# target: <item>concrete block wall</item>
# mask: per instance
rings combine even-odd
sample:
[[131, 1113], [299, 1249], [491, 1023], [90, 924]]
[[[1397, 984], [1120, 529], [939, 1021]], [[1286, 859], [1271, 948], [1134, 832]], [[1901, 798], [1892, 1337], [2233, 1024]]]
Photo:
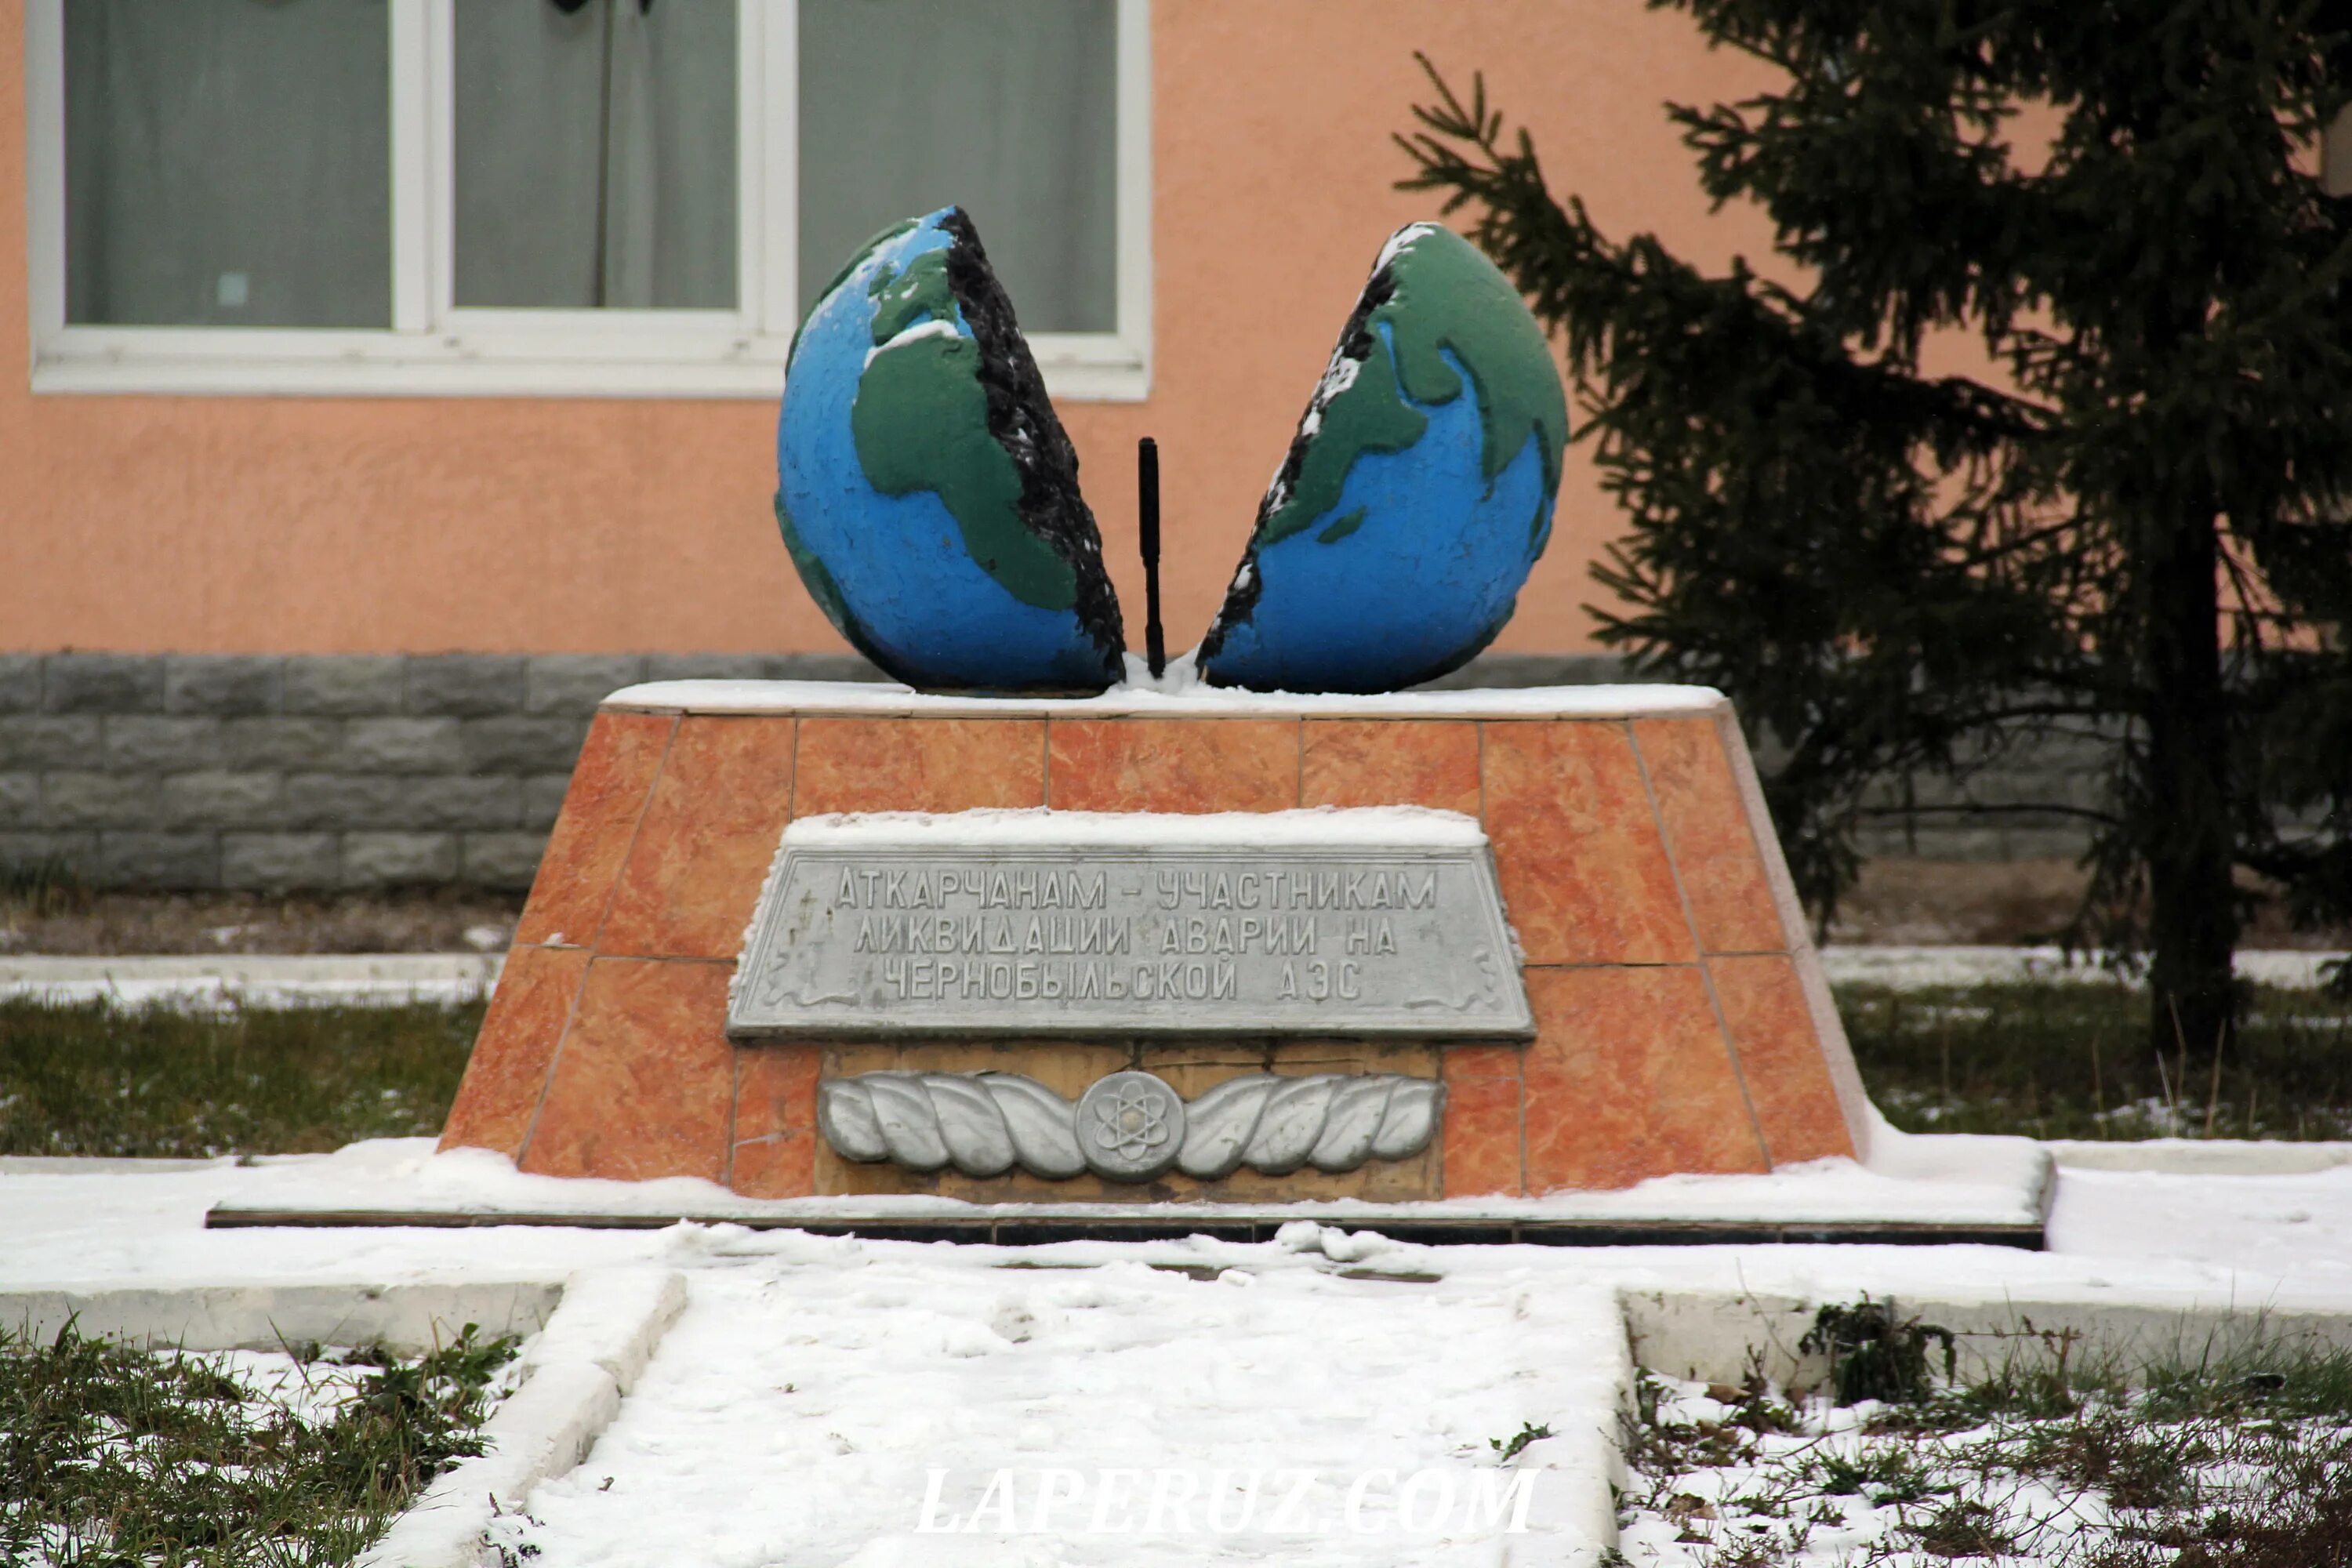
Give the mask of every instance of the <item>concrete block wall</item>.
[[[660, 655], [207, 656], [58, 653], [0, 655], [0, 869], [63, 864], [91, 887], [116, 889], [357, 890], [425, 885], [528, 889], [596, 702], [619, 686], [672, 678], [879, 679], [865, 660], [847, 655]], [[1928, 823], [1911, 839], [1891, 825], [1869, 834], [1872, 852], [1961, 859], [2008, 859], [2079, 852], [2082, 826], [2062, 818]], [[1969, 789], [1978, 800], [2074, 797], [2095, 787], [2104, 747], [2091, 741], [2011, 752]], [[1613, 656], [1490, 656], [1437, 684], [1447, 687], [1607, 683], [1624, 675]]]
[[[1979, 752], [1979, 770], [1963, 783], [1921, 778], [1911, 803], [1924, 808], [1910, 826], [1892, 816], [1867, 820], [1858, 837], [1864, 855], [1995, 862], [2079, 857], [2088, 847], [2093, 823], [2065, 811], [2028, 807], [2100, 808], [2121, 733], [2117, 725], [2104, 732], [2089, 730], [2017, 740], [1990, 753]], [[1891, 809], [1904, 805], [1900, 784], [1884, 780], [1864, 794], [1864, 806]], [[1961, 805], [1982, 808], [1967, 814], [1934, 810]]]
[[872, 679], [864, 660], [824, 656], [162, 656], [62, 653], [0, 656], [0, 868], [65, 864], [91, 887], [173, 889], [358, 889], [451, 884], [514, 890], [529, 887], [595, 704], [612, 689], [641, 680], [697, 678]]

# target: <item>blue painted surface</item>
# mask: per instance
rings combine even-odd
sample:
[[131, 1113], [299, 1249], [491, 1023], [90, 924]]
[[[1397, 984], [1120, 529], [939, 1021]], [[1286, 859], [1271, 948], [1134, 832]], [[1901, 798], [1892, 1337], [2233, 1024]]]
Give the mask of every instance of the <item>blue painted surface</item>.
[[[1352, 463], [1336, 505], [1306, 528], [1254, 552], [1262, 587], [1251, 615], [1229, 626], [1209, 673], [1219, 682], [1265, 690], [1375, 692], [1398, 689], [1468, 658], [1505, 624], [1550, 531], [1555, 497], [1547, 494], [1538, 442], [1532, 436], [1488, 486], [1482, 467], [1483, 437], [1475, 384], [1449, 350], [1443, 357], [1462, 376], [1463, 393], [1442, 405], [1403, 400], [1428, 418], [1428, 426], [1413, 446], [1396, 453], [1366, 452]], [[1345, 536], [1326, 543], [1321, 534], [1360, 509], [1364, 520]], [[1378, 353], [1391, 353], [1389, 327], [1380, 322]]]
[[[860, 463], [852, 433], [851, 409], [870, 353], [877, 306], [867, 289], [884, 265], [902, 271], [914, 258], [953, 243], [940, 225], [947, 209], [925, 216], [914, 229], [877, 247], [811, 310], [791, 363], [778, 428], [780, 497], [806, 550], [823, 563], [838, 597], [838, 609], [814, 582], [810, 590], [839, 630], [887, 673], [919, 689], [961, 690], [1101, 688], [1103, 658], [1072, 611], [1042, 608], [1021, 602], [971, 557], [955, 517], [933, 490], [891, 496], [876, 489]], [[973, 336], [958, 309], [952, 324], [959, 336]]]

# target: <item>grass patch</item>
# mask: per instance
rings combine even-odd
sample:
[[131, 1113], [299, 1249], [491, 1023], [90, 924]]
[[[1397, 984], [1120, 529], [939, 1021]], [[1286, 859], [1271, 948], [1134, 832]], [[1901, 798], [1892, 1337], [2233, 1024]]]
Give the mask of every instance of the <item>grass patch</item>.
[[278, 1357], [149, 1349], [80, 1334], [71, 1322], [52, 1339], [31, 1340], [0, 1327], [0, 1562], [65, 1568], [135, 1563], [288, 1567], [348, 1563], [375, 1539], [433, 1478], [483, 1447], [476, 1433], [500, 1391], [500, 1371], [513, 1357], [512, 1339], [479, 1340], [471, 1325], [456, 1343], [411, 1358], [371, 1347], [323, 1357], [315, 1346]]
[[0, 1002], [0, 1154], [204, 1157], [227, 1152], [278, 1153], [329, 1151], [362, 1138], [433, 1134], [446, 1119], [482, 1016], [484, 1004], [229, 1009], [215, 1013], [17, 1000]]
[[[1753, 1377], [1740, 1386], [1689, 1384], [1642, 1373], [1622, 1439], [1633, 1485], [1619, 1496], [1622, 1562], [1687, 1568], [1777, 1568], [1800, 1564], [2035, 1563], [2053, 1568], [2297, 1568], [2352, 1563], [2352, 1352], [2268, 1339], [2257, 1329], [2128, 1364], [2027, 1328], [2016, 1337], [2021, 1354], [1972, 1383], [1913, 1384], [1895, 1402], [1790, 1394]], [[1876, 1322], [1867, 1303], [1827, 1310], [1815, 1328], [1830, 1360], [1858, 1318]], [[1894, 1334], [1924, 1352], [1933, 1334], [1893, 1318]]]
[[1857, 1304], [1823, 1306], [1800, 1342], [1800, 1352], [1823, 1356], [1829, 1363], [1840, 1404], [1853, 1404], [1868, 1398], [1906, 1403], [1924, 1397], [1934, 1385], [1932, 1350], [1940, 1345], [1945, 1376], [1952, 1374], [1956, 1339], [1948, 1330], [1900, 1317], [1890, 1305], [1865, 1297]]
[[76, 867], [68, 858], [50, 856], [28, 862], [0, 863], [0, 920], [19, 911], [37, 919], [79, 912], [88, 909], [93, 895]]
[[2169, 1056], [2161, 1061], [2147, 1047], [2147, 993], [2110, 984], [2021, 982], [1909, 990], [1859, 984], [1837, 987], [1837, 1001], [1864, 1082], [1891, 1121], [1908, 1131], [2021, 1133], [2034, 1137], [2126, 1140], [2168, 1136], [2328, 1140], [2352, 1137], [2352, 1000], [2313, 991], [2256, 988], [2239, 1041], [2218, 1065]]

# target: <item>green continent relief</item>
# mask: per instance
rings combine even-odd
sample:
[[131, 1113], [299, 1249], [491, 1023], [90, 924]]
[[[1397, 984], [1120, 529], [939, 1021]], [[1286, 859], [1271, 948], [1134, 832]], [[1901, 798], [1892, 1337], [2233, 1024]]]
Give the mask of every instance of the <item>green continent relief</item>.
[[[978, 379], [980, 346], [969, 337], [928, 336], [877, 353], [865, 370], [851, 409], [852, 434], [859, 463], [877, 491], [897, 497], [925, 489], [936, 492], [960, 527], [966, 550], [977, 563], [1020, 601], [1040, 608], [1066, 611], [1076, 605], [1077, 585], [1074, 568], [1028, 528], [1019, 510], [1023, 479], [1013, 459], [989, 433], [986, 395]], [[894, 302], [921, 268], [920, 260], [885, 292]], [[877, 319], [877, 341], [887, 341], [887, 335]]]
[[955, 323], [957, 316], [944, 249], [919, 255], [901, 273], [885, 266], [869, 285], [868, 293], [875, 300], [877, 312], [870, 330], [873, 343], [882, 345], [906, 329], [928, 319]]
[[1546, 338], [1509, 281], [1482, 252], [1449, 230], [1433, 229], [1408, 243], [1391, 262], [1396, 293], [1372, 314], [1372, 321], [1390, 323], [1402, 390], [1418, 403], [1446, 403], [1460, 394], [1460, 378], [1439, 353], [1449, 349], [1476, 384], [1483, 430], [1483, 472], [1491, 483], [1534, 435], [1538, 437], [1547, 497], [1556, 491], [1569, 426], [1562, 385]]
[[[812, 316], [824, 302], [876, 249], [914, 228], [919, 220], [906, 219], [887, 227], [866, 242], [836, 271], [814, 299], [809, 312]], [[807, 326], [806, 317], [795, 330], [787, 354], [787, 367], [796, 356], [801, 338]]]
[[1399, 453], [1416, 442], [1426, 428], [1427, 418], [1402, 400], [1392, 362], [1376, 341], [1372, 352], [1361, 362], [1354, 381], [1323, 407], [1318, 429], [1307, 444], [1300, 469], [1284, 504], [1263, 521], [1258, 542], [1268, 545], [1302, 530], [1337, 506], [1344, 480], [1358, 457], [1365, 452]]
[[[1360, 455], [1403, 451], [1421, 437], [1427, 421], [1412, 405], [1443, 405], [1461, 395], [1464, 381], [1440, 351], [1451, 351], [1475, 385], [1482, 424], [1482, 471], [1490, 484], [1534, 437], [1538, 443], [1547, 499], [1556, 491], [1569, 428], [1563, 389], [1543, 333], [1506, 277], [1476, 248], [1450, 231], [1435, 228], [1411, 240], [1390, 262], [1393, 294], [1370, 314], [1367, 328], [1386, 325], [1351, 384], [1326, 405], [1286, 504], [1266, 519], [1259, 537], [1267, 545], [1305, 529], [1337, 506], [1346, 477]], [[1334, 543], [1352, 533], [1362, 520], [1353, 513], [1318, 533], [1318, 542]]]
[[1358, 508], [1335, 521], [1317, 534], [1318, 542], [1330, 543], [1335, 542], [1351, 534], [1360, 527], [1366, 517], [1366, 508]]

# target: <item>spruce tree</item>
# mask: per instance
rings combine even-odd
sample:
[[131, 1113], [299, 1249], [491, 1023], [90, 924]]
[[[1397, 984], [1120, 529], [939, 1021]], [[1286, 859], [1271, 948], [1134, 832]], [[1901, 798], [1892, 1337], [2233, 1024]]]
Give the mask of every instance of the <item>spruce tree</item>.
[[[1709, 41], [1774, 67], [1773, 88], [1741, 103], [1669, 107], [1714, 203], [1759, 203], [1794, 282], [1692, 266], [1649, 235], [1604, 235], [1574, 195], [1554, 196], [1527, 132], [1508, 133], [1481, 79], [1465, 100], [1432, 68], [1433, 98], [1401, 143], [1418, 164], [1405, 187], [1439, 191], [1563, 340], [1597, 463], [1631, 530], [1593, 573], [1617, 603], [1597, 609], [1603, 640], [1654, 668], [1727, 689], [1769, 763], [1766, 790], [1806, 899], [1824, 921], [1853, 874], [1869, 786], [1969, 772], [2037, 734], [2093, 731], [2113, 740], [2108, 771], [2068, 799], [2010, 804], [2085, 821], [2092, 879], [2071, 938], [2148, 955], [2158, 1048], [2223, 1049], [2235, 1016], [2231, 958], [2256, 881], [2307, 923], [2352, 915], [2352, 201], [2329, 194], [2319, 147], [2352, 93], [2352, 6], [2240, 0], [1651, 0], [1688, 15]], [[1922, 353], [1952, 332], [1974, 336], [1998, 370], [1980, 378], [1932, 372]]]

